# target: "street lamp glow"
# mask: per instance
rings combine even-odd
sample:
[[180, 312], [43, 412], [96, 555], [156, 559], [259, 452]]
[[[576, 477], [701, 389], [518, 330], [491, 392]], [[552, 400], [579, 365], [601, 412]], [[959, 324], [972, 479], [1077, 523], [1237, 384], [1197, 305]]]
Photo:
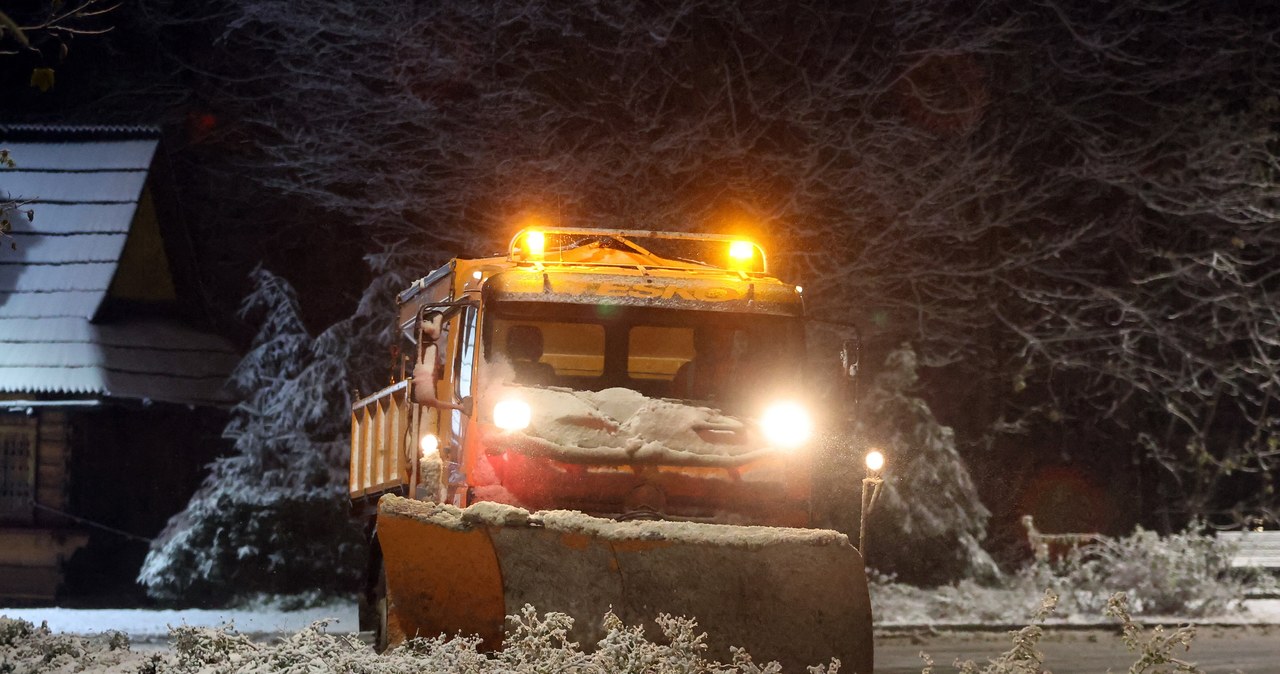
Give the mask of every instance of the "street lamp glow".
[[884, 455], [878, 450], [873, 450], [866, 455], [865, 460], [866, 466], [870, 472], [878, 472], [884, 467], [885, 459]]

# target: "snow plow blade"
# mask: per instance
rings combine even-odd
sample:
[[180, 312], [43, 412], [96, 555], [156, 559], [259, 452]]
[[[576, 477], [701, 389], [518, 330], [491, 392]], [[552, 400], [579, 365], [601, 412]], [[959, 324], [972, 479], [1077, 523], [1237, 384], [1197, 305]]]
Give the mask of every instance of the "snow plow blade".
[[480, 503], [465, 510], [387, 495], [378, 502], [377, 535], [382, 552], [387, 592], [387, 635], [390, 645], [414, 636], [478, 635], [491, 650], [501, 647], [505, 618], [530, 603], [541, 613], [560, 612], [575, 617], [572, 639], [589, 649], [604, 636], [602, 617], [611, 610], [628, 625], [644, 624], [656, 636], [653, 620], [660, 613], [692, 617], [708, 635], [709, 656], [728, 663], [731, 647], [744, 647], [758, 664], [777, 659], [788, 672], [839, 658], [842, 672], [872, 673], [872, 628], [867, 584], [861, 557], [844, 535], [834, 531], [670, 522], [616, 522], [567, 511], [530, 512], [500, 504]]

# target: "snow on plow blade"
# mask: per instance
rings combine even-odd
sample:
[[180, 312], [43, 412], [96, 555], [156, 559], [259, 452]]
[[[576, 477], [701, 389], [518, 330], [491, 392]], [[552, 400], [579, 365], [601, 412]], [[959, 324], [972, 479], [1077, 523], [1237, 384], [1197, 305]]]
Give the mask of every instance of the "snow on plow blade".
[[834, 531], [665, 522], [616, 522], [565, 511], [528, 512], [508, 506], [483, 502], [465, 510], [386, 495], [379, 502], [377, 527], [386, 573], [388, 604], [388, 636], [392, 644], [411, 636], [431, 637], [440, 634], [478, 634], [489, 648], [500, 648], [505, 617], [529, 603], [540, 612], [563, 612], [576, 618], [572, 639], [589, 648], [604, 636], [601, 619], [610, 609], [627, 624], [645, 624], [651, 629], [658, 613], [694, 617], [708, 634], [711, 656], [728, 662], [730, 646], [745, 647], [757, 662], [777, 660], [790, 672], [839, 658], [842, 672], [872, 673], [871, 611], [862, 560], [845, 536]]

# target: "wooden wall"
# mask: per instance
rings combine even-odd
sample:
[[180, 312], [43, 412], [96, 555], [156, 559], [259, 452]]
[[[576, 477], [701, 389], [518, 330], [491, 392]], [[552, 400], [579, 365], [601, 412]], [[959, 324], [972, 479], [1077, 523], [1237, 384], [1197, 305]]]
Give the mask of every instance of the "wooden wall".
[[[13, 502], [0, 515], [0, 604], [8, 605], [52, 602], [63, 579], [63, 563], [89, 539], [86, 532], [66, 524], [65, 518], [32, 505], [21, 506]], [[68, 502], [69, 433], [70, 427], [67, 411], [47, 409], [36, 409], [29, 413], [0, 412], [0, 434], [13, 439], [23, 435], [30, 440], [35, 455], [29, 457], [27, 481], [29, 488], [27, 494], [35, 503], [57, 510], [65, 510]], [[22, 475], [11, 472], [5, 478], [10, 482]], [[16, 464], [11, 461], [8, 466], [11, 470]]]
[[[131, 606], [147, 601], [135, 579], [148, 547], [148, 540], [159, 533], [170, 516], [180, 511], [207, 474], [207, 465], [227, 448], [220, 432], [226, 423], [226, 411], [163, 404], [147, 405], [105, 403], [101, 405], [63, 408], [33, 408], [31, 413], [0, 411], [0, 438], [23, 436], [21, 456], [0, 466], [26, 463], [27, 487], [16, 490], [8, 501], [0, 490], [0, 607], [51, 603], [79, 606]], [[11, 507], [33, 500], [41, 506]], [[34, 455], [26, 450], [26, 443], [35, 448]]]

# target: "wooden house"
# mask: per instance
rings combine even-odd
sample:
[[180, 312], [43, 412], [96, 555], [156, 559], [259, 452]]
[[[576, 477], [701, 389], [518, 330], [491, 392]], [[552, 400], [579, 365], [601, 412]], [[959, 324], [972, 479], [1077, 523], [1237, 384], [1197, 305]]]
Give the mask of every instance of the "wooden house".
[[194, 256], [171, 207], [165, 207], [157, 179], [159, 133], [153, 128], [0, 126], [0, 145], [17, 165], [0, 169], [0, 202], [9, 203], [10, 233], [0, 236], [0, 606], [52, 602], [79, 574], [80, 586], [69, 593], [92, 593], [104, 586], [131, 584], [148, 542], [197, 487], [203, 467], [219, 450], [217, 410], [230, 404], [225, 382], [238, 357], [229, 341], [200, 328], [200, 298], [194, 272]]

